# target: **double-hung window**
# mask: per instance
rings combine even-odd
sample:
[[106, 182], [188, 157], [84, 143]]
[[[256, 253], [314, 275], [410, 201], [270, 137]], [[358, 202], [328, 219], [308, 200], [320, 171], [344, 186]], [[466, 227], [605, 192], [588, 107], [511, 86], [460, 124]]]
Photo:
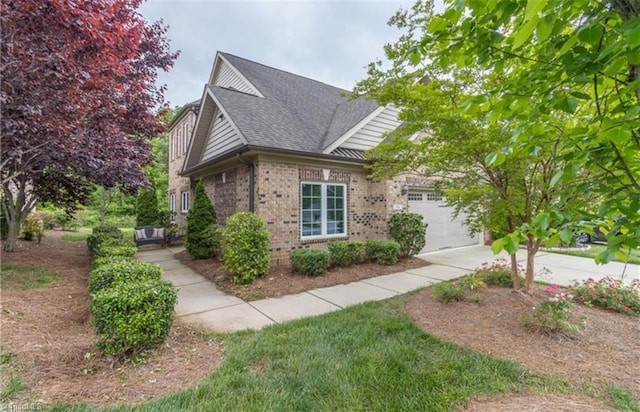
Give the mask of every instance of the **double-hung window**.
[[176, 194], [174, 193], [170, 193], [169, 202], [169, 208], [170, 212], [175, 213], [176, 211]]
[[188, 212], [189, 208], [189, 192], [181, 192], [181, 213], [185, 214], [186, 213]]
[[303, 182], [301, 185], [301, 238], [315, 238], [344, 236], [347, 232], [346, 188], [346, 184], [314, 183], [309, 183]]

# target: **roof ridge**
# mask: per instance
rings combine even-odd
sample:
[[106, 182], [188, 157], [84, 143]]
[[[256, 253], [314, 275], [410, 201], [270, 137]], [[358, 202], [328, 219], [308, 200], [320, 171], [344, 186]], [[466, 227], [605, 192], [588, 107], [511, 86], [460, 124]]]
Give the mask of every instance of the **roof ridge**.
[[229, 53], [220, 51], [219, 53], [224, 56], [229, 56], [264, 67], [297, 77], [304, 79], [327, 86], [331, 87], [335, 89], [349, 93], [351, 93], [349, 90], [336, 86], [305, 76], [288, 71], [275, 67], [271, 66], [242, 57]]

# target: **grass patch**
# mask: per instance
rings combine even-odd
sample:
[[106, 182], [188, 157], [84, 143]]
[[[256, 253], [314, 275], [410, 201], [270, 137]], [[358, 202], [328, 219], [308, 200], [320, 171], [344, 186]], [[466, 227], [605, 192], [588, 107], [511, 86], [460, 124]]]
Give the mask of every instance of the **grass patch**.
[[0, 269], [2, 273], [1, 288], [6, 289], [23, 290], [40, 288], [45, 287], [57, 281], [59, 277], [58, 274], [47, 269], [33, 266], [26, 266], [10, 264], [1, 264]]
[[526, 372], [515, 363], [473, 353], [425, 334], [404, 314], [402, 298], [386, 302], [372, 302], [322, 316], [273, 326], [257, 332], [244, 332], [223, 336], [225, 343], [225, 364], [194, 388], [131, 409], [140, 411], [247, 410], [315, 410], [321, 411], [350, 410], [423, 410], [426, 404], [432, 411], [451, 410], [473, 397], [515, 391], [523, 386]]
[[[544, 251], [548, 252], [567, 255], [583, 257], [591, 258], [593, 259], [597, 255], [605, 250], [607, 246], [591, 244], [588, 249], [547, 249]], [[640, 250], [631, 250], [627, 263], [636, 264], [640, 264]], [[616, 257], [614, 260], [620, 262], [624, 262]]]
[[76, 232], [71, 232], [63, 234], [62, 237], [61, 237], [63, 241], [71, 242], [75, 242], [86, 241], [89, 236], [91, 235], [91, 230], [89, 229], [83, 228], [81, 229], [80, 229]]

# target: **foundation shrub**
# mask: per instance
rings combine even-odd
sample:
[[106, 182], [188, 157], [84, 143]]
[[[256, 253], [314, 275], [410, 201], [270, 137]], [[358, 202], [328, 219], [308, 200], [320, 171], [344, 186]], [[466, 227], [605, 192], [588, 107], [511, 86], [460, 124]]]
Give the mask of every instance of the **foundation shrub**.
[[219, 235], [218, 228], [216, 224], [216, 214], [215, 209], [204, 188], [203, 182], [199, 181], [196, 185], [193, 204], [187, 215], [187, 227], [186, 232], [185, 247], [190, 255], [195, 259], [204, 259], [213, 257], [217, 253], [219, 245]]
[[392, 265], [397, 263], [400, 250], [400, 246], [397, 242], [388, 240], [370, 239], [366, 241], [366, 254], [370, 260], [376, 263], [384, 265]]
[[356, 264], [363, 263], [366, 259], [366, 242], [354, 240], [338, 240], [328, 242], [328, 251], [330, 255], [330, 259], [331, 265], [346, 267]]
[[293, 270], [298, 273], [309, 276], [317, 276], [325, 273], [328, 269], [329, 265], [330, 255], [328, 251], [319, 249], [297, 249], [290, 252], [291, 265]]
[[234, 283], [239, 284], [251, 284], [257, 276], [264, 274], [268, 271], [270, 262], [269, 233], [263, 219], [251, 212], [238, 212], [227, 219], [226, 225], [222, 232], [222, 257], [223, 267], [233, 275]]

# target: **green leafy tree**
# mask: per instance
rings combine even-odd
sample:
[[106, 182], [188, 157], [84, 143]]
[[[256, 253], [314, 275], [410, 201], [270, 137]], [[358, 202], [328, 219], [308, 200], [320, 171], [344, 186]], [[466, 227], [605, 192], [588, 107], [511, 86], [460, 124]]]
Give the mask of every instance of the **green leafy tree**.
[[[398, 13], [390, 22], [410, 33], [384, 48], [392, 67], [383, 70], [380, 62], [370, 65], [367, 78], [358, 84], [357, 91], [366, 92], [383, 104], [391, 104], [403, 108], [399, 116], [405, 123], [369, 154], [374, 161], [371, 167], [373, 177], [382, 178], [403, 173], [413, 173], [432, 178], [433, 185], [444, 192], [456, 215], [464, 211], [467, 225], [474, 234], [486, 227], [495, 233], [510, 233], [494, 243], [494, 252], [505, 248], [511, 255], [513, 286], [520, 288], [515, 254], [522, 242], [527, 247], [526, 291], [533, 294], [534, 257], [543, 243], [571, 242], [573, 233], [567, 222], [569, 205], [583, 200], [575, 190], [575, 185], [586, 176], [567, 165], [565, 157], [569, 148], [561, 136], [571, 119], [559, 112], [548, 116], [549, 124], [554, 126], [538, 136], [535, 150], [523, 145], [500, 150], [508, 145], [512, 131], [508, 122], [489, 122], [480, 111], [464, 111], [466, 100], [474, 94], [493, 87], [499, 80], [487, 73], [471, 69], [444, 68], [426, 63], [417, 69], [409, 66], [405, 58], [414, 43], [413, 34], [432, 20], [432, 6], [427, 3], [417, 3], [412, 11]], [[558, 176], [568, 168], [574, 178], [571, 185], [560, 182]]]
[[151, 226], [159, 224], [159, 218], [158, 203], [155, 189], [153, 186], [149, 189], [144, 189], [139, 192], [137, 200], [137, 207], [136, 226]]
[[[597, 196], [594, 204], [575, 204], [573, 210], [566, 210], [561, 202], [540, 213], [539, 221], [546, 221], [544, 214], [554, 213], [568, 220], [577, 212], [592, 222], [587, 229], [597, 226], [607, 234], [608, 248], [595, 259], [606, 263], [618, 254], [623, 255], [640, 246], [640, 117], [640, 9], [637, 0], [488, 0], [484, 1], [448, 1], [445, 12], [428, 19], [414, 33], [407, 55], [412, 63], [418, 66], [429, 60], [445, 70], [453, 68], [473, 68], [489, 73], [498, 81], [490, 88], [476, 90], [464, 109], [485, 116], [491, 123], [509, 125], [510, 141], [487, 158], [490, 164], [499, 165], [517, 149], [534, 152], [541, 147], [540, 138], [556, 132], [558, 112], [567, 116], [559, 137], [566, 150], [562, 155], [565, 166], [554, 175], [551, 182], [572, 182], [577, 171], [589, 171], [590, 181], [574, 183], [574, 189]], [[572, 194], [567, 192], [562, 198], [570, 199]], [[524, 234], [528, 229], [524, 227], [517, 231]]]
[[203, 182], [200, 181], [196, 184], [193, 204], [187, 215], [187, 224], [185, 246], [190, 255], [196, 259], [201, 259], [213, 257], [217, 250], [219, 242], [217, 230], [215, 209], [204, 188]]

